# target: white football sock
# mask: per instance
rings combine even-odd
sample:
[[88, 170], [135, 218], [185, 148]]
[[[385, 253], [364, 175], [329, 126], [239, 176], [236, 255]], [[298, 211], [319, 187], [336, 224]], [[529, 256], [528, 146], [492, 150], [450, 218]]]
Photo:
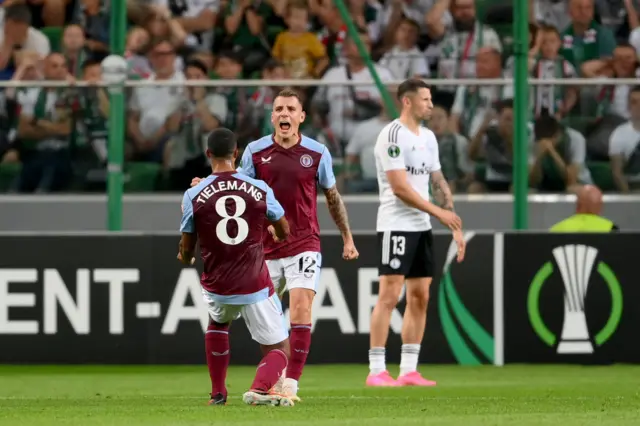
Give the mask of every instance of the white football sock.
[[418, 360], [420, 351], [420, 344], [403, 344], [401, 350], [400, 375], [402, 375], [417, 371]]
[[369, 350], [369, 357], [370, 373], [374, 375], [379, 374], [386, 371], [386, 356], [384, 347], [374, 347]]

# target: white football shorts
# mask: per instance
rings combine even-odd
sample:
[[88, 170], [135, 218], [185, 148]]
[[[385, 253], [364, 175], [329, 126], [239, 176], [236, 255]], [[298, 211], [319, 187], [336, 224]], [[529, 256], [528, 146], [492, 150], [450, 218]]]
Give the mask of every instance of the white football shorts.
[[[310, 289], [315, 292], [320, 278], [322, 259], [321, 253], [317, 252], [307, 251], [294, 256], [266, 261], [271, 279], [276, 292], [281, 295], [286, 290], [290, 290], [294, 288], [301, 288]], [[280, 283], [284, 277], [284, 286]]]
[[208, 307], [208, 312], [213, 321], [223, 324], [238, 319], [241, 315], [253, 339], [261, 345], [275, 345], [287, 339], [289, 335], [288, 330], [288, 326], [283, 312], [281, 303], [276, 293], [270, 297], [257, 303], [245, 305], [233, 305], [223, 304], [215, 301], [208, 292], [203, 290], [203, 298]]

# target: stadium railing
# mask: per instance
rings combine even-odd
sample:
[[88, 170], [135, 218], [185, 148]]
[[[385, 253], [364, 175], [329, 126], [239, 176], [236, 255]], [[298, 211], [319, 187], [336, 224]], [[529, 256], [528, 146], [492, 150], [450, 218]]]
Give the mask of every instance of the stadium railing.
[[[307, 120], [302, 132], [328, 145], [334, 157], [335, 171], [339, 182], [345, 192], [356, 193], [367, 193], [376, 192], [375, 180], [362, 179], [361, 163], [345, 152], [352, 132], [345, 132], [330, 111], [334, 108], [346, 109], [350, 106], [343, 103], [351, 96], [347, 90], [343, 90], [341, 96], [328, 98], [326, 102], [319, 102], [323, 98], [318, 94], [333, 88], [352, 86], [358, 88], [373, 86], [371, 82], [358, 81], [288, 80], [205, 80], [178, 82], [168, 81], [129, 80], [123, 83], [129, 100], [131, 93], [137, 88], [169, 87], [178, 88], [204, 87], [209, 92], [220, 93], [227, 99], [231, 113], [247, 115], [249, 102], [245, 102], [243, 111], [233, 111], [230, 92], [237, 88], [245, 88], [247, 99], [254, 92], [271, 88], [294, 87], [300, 89], [306, 99]], [[563, 120], [566, 125], [579, 131], [589, 139], [589, 133], [596, 116], [597, 99], [595, 94], [603, 87], [614, 85], [637, 85], [637, 79], [607, 79], [603, 78], [581, 79], [532, 79], [527, 80], [531, 87], [544, 86], [581, 86], [581, 99], [574, 113]], [[134, 161], [136, 156], [129, 156], [125, 169], [127, 174], [125, 188], [126, 192], [146, 192], [172, 189], [167, 180], [171, 170], [161, 161]], [[92, 84], [81, 81], [75, 83], [47, 81], [0, 81], [0, 89], [24, 89], [37, 87], [61, 89], [72, 89], [79, 93], [98, 87], [109, 89], [119, 85], [106, 83]], [[587, 165], [595, 182], [606, 191], [614, 190], [613, 181], [607, 160], [601, 151], [591, 155], [592, 150], [588, 150]], [[497, 79], [459, 79], [455, 80], [425, 79], [427, 83], [436, 88], [446, 86], [498, 86], [505, 87], [516, 83], [515, 79], [501, 78]], [[15, 183], [21, 172], [20, 162], [5, 161], [0, 166], [0, 191], [5, 192], [15, 190]], [[243, 123], [228, 122], [233, 129], [245, 133], [244, 143], [265, 132], [269, 122], [263, 118], [251, 122], [254, 128], [250, 129]], [[75, 176], [68, 189], [77, 193], [89, 190], [84, 176]], [[99, 182], [106, 174], [106, 166], [97, 163], [96, 170], [89, 171]], [[595, 145], [606, 145], [608, 138], [605, 134], [595, 134]], [[392, 90], [402, 81], [390, 81], [385, 84]], [[269, 111], [269, 104], [261, 104], [259, 115]], [[477, 173], [483, 173], [482, 163], [476, 166]], [[117, 117], [110, 111], [110, 120], [126, 117]], [[363, 146], [362, 155], [371, 155]], [[10, 148], [21, 145], [5, 145], [5, 151]], [[99, 185], [91, 188], [104, 188]], [[367, 116], [374, 116], [370, 111]]]

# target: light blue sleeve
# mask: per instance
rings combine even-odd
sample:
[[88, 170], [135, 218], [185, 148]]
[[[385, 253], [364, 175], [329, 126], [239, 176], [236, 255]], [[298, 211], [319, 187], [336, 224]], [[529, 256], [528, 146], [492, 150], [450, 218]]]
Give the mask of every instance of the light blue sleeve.
[[318, 170], [317, 178], [320, 185], [323, 189], [328, 189], [332, 187], [336, 184], [336, 179], [333, 170], [332, 160], [331, 155], [327, 149], [324, 149], [321, 158]]
[[182, 217], [180, 227], [180, 231], [184, 233], [195, 233], [195, 227], [193, 215], [193, 206], [191, 198], [189, 196], [187, 191], [184, 195], [182, 203]]
[[255, 167], [254, 167], [252, 154], [248, 146], [244, 151], [242, 157], [240, 166], [236, 171], [250, 177], [255, 178], [256, 173], [255, 172]]
[[272, 189], [267, 186], [266, 196], [267, 208], [267, 217], [271, 222], [275, 222], [284, 216], [284, 209], [275, 197]]

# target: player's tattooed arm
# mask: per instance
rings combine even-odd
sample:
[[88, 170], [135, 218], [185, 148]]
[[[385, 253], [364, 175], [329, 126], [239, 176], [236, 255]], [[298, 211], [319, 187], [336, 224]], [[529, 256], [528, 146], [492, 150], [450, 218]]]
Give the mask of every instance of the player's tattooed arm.
[[332, 217], [344, 240], [351, 239], [352, 237], [346, 208], [340, 194], [335, 185], [330, 188], [323, 190], [326, 197], [328, 209]]
[[447, 210], [454, 211], [454, 206], [452, 193], [448, 184], [441, 170], [431, 173], [431, 186], [432, 194], [438, 205], [443, 208]]

